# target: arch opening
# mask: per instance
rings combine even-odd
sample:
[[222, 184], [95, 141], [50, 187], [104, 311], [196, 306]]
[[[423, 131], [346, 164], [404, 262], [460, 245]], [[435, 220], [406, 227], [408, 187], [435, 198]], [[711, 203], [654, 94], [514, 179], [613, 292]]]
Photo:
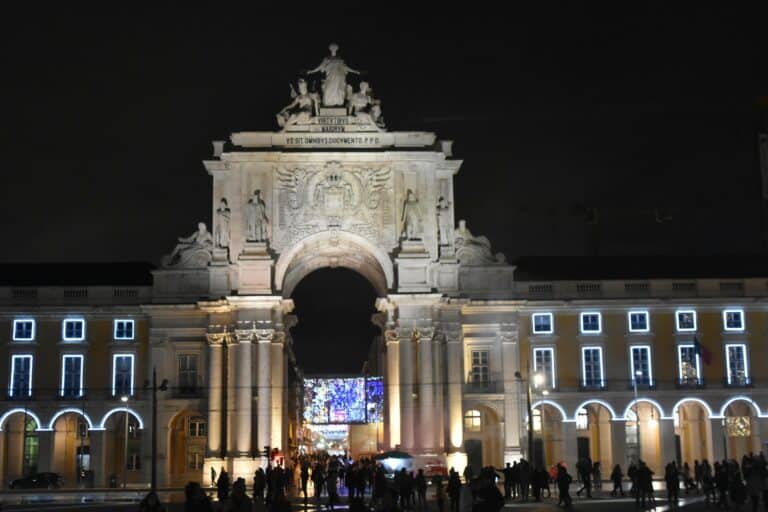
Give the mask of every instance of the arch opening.
[[294, 311], [298, 321], [291, 330], [297, 362], [306, 374], [360, 374], [364, 362], [368, 360], [372, 341], [381, 332], [370, 320], [375, 311], [377, 292], [366, 277], [353, 270], [345, 268], [320, 268], [305, 276], [293, 291]]

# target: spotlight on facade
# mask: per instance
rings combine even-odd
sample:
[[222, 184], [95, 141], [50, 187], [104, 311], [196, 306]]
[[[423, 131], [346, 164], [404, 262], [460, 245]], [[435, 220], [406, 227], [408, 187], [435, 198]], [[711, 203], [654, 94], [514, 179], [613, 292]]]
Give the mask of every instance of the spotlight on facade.
[[540, 373], [535, 373], [534, 375], [533, 382], [534, 380], [534, 385], [536, 388], [541, 387], [544, 383], [544, 376]]
[[124, 395], [120, 397], [120, 401], [125, 403], [126, 402], [128, 401], [129, 397], [126, 395]]

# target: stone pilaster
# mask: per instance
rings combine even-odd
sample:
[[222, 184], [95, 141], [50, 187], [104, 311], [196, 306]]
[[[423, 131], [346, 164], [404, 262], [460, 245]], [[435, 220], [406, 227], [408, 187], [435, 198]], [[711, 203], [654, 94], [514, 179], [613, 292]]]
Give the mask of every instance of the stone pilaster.
[[223, 358], [225, 337], [228, 335], [224, 333], [207, 333], [208, 349], [208, 420], [207, 445], [208, 457], [220, 459], [223, 455], [223, 413]]
[[258, 442], [257, 451], [263, 450], [264, 446], [271, 446], [271, 429], [272, 425], [271, 412], [272, 399], [271, 388], [271, 343], [274, 336], [274, 330], [268, 329], [256, 331], [256, 340], [258, 345], [257, 402], [257, 438]]
[[626, 421], [622, 420], [615, 420], [610, 422], [611, 448], [611, 467], [620, 464], [622, 468], [628, 467], [630, 461], [627, 459], [626, 448]]
[[404, 450], [408, 451], [413, 449], [415, 445], [414, 430], [414, 418], [415, 406], [413, 394], [414, 390], [414, 379], [413, 332], [404, 333], [401, 328], [400, 337], [400, 373], [401, 395], [401, 444]]
[[385, 338], [387, 357], [387, 380], [386, 384], [387, 394], [388, 416], [389, 442], [390, 448], [394, 449], [401, 444], [401, 405], [400, 396], [401, 392], [400, 387], [400, 341], [397, 329], [385, 330]]
[[255, 333], [251, 330], [235, 330], [235, 336], [237, 344], [233, 345], [236, 359], [235, 374], [236, 389], [235, 396], [235, 411], [234, 415], [236, 438], [234, 455], [238, 457], [250, 457], [252, 452], [251, 441], [252, 397], [251, 353], [252, 341]]
[[458, 323], [452, 329], [446, 332], [447, 365], [448, 369], [447, 374], [448, 409], [449, 435], [449, 441], [448, 452], [463, 452], [462, 389], [462, 378], [463, 374], [460, 332]]
[[504, 462], [513, 462], [519, 460], [523, 454], [520, 445], [521, 434], [520, 401], [520, 384], [514, 376], [519, 369], [519, 349], [516, 325], [509, 324], [500, 334], [502, 357], [502, 368], [501, 375], [503, 380], [504, 406]]
[[440, 333], [436, 333], [433, 337], [433, 364], [434, 386], [435, 414], [433, 429], [433, 434], [435, 437], [435, 448], [437, 452], [441, 453], [445, 451], [445, 446], [444, 395], [444, 336]]
[[285, 376], [285, 365], [284, 352], [285, 334], [282, 332], [275, 332], [270, 346], [271, 352], [271, 408], [270, 412], [271, 416], [271, 447], [280, 449], [281, 451], [285, 449], [283, 445], [283, 430], [285, 426], [283, 422], [283, 413], [285, 398], [285, 384], [284, 380]]
[[432, 351], [433, 347], [433, 328], [414, 330], [414, 338], [418, 346], [419, 362], [419, 416], [420, 448], [423, 453], [433, 453], [435, 448], [434, 433], [434, 421], [435, 415], [433, 357]]

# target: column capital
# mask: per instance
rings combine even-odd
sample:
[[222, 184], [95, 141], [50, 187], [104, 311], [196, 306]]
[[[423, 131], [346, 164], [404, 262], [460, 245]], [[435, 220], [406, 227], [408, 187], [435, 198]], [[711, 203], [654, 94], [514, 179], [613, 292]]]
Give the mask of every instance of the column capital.
[[234, 332], [234, 336], [232, 336], [233, 339], [232, 343], [234, 344], [235, 340], [238, 343], [252, 343], [254, 336], [253, 330], [247, 329], [236, 329]]
[[259, 343], [271, 343], [275, 335], [275, 329], [256, 329], [252, 331], [255, 340]]
[[384, 331], [385, 342], [387, 345], [399, 343], [400, 339], [399, 332], [397, 329], [388, 329]]
[[213, 333], [209, 332], [210, 333], [206, 333], [206, 339], [209, 346], [214, 347], [219, 347], [224, 345], [227, 341], [230, 336], [230, 334], [226, 332], [217, 332]]
[[431, 341], [435, 333], [435, 329], [431, 326], [427, 327], [413, 327], [411, 333], [411, 337], [414, 341], [418, 342], [425, 341]]

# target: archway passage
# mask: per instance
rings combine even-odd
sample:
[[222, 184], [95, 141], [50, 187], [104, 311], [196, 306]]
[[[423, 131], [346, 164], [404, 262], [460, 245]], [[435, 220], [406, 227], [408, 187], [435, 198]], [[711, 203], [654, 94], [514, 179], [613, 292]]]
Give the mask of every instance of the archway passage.
[[370, 320], [375, 311], [377, 292], [366, 278], [354, 271], [344, 268], [322, 268], [311, 273], [299, 282], [292, 293], [298, 323], [291, 330], [297, 362], [306, 374], [360, 374], [364, 362], [368, 359], [372, 340], [381, 332]]

